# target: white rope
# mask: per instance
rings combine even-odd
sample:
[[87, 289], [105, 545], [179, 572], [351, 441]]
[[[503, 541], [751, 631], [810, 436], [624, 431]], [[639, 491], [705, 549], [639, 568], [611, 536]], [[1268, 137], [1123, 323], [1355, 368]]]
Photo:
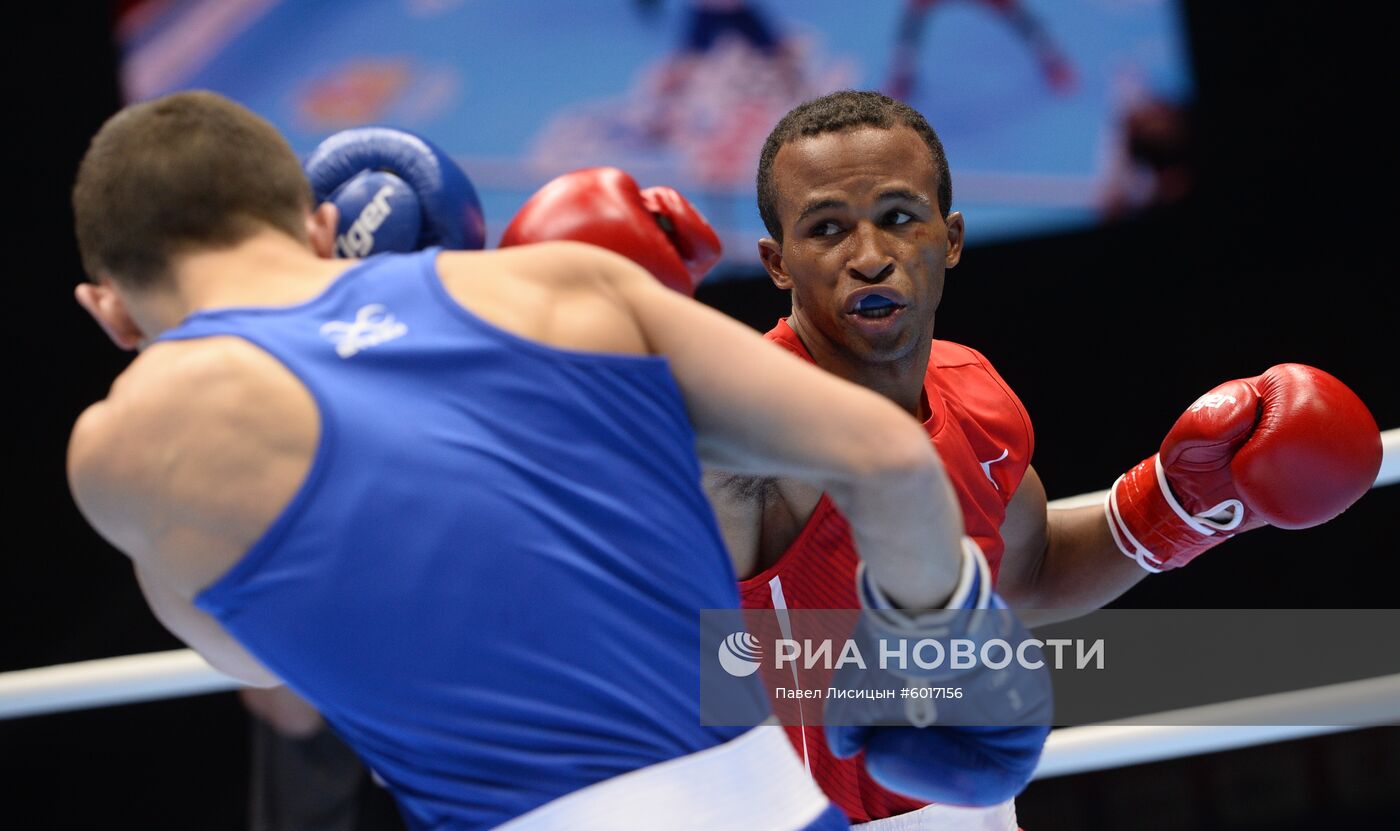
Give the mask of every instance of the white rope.
[[80, 662], [62, 665], [0, 673], [0, 719], [225, 691], [241, 686], [238, 682], [212, 668], [193, 650], [185, 649]]
[[1383, 459], [1381, 467], [1372, 488], [1395, 483], [1400, 480], [1400, 428], [1382, 432]]
[[[1056, 730], [1051, 736], [1036, 775], [1043, 778], [1292, 739], [1372, 725], [1400, 723], [1400, 674], [1160, 714], [1135, 721], [1175, 722], [1189, 726], [1097, 725]], [[240, 684], [211, 667], [192, 650], [176, 650], [0, 673], [0, 719], [10, 718], [232, 690]], [[1400, 428], [1383, 433], [1384, 460], [1375, 487], [1400, 481]], [[1344, 722], [1350, 726], [1237, 726], [1273, 717], [1294, 724], [1308, 720]], [[1053, 508], [1101, 504], [1105, 491], [1051, 502]]]
[[[1051, 733], [1035, 777], [1046, 778], [1188, 756], [1380, 725], [1400, 723], [1400, 674], [1159, 713], [1133, 720], [1157, 722], [1151, 725], [1126, 725], [1110, 723], [1057, 730]], [[1257, 722], [1275, 720], [1278, 725], [1259, 725]], [[1316, 726], [1299, 725], [1306, 721], [1323, 722]]]
[[[1180, 722], [1181, 726], [1103, 724], [1055, 730], [1050, 736], [1035, 777], [1044, 778], [1145, 763], [1400, 722], [1400, 674], [1157, 714], [1138, 721]], [[0, 719], [233, 690], [240, 683], [212, 668], [191, 649], [105, 659], [0, 674]], [[1336, 720], [1344, 725], [1241, 725], [1233, 722], [1269, 720], [1284, 722]]]

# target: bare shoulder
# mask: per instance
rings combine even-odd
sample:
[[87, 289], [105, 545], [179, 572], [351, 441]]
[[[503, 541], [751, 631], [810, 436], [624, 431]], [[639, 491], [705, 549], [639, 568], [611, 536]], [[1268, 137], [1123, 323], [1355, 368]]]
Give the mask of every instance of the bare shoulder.
[[[131, 439], [163, 430], [172, 425], [229, 416], [231, 411], [258, 399], [254, 397], [283, 385], [269, 367], [286, 372], [275, 360], [250, 343], [230, 336], [158, 344], [146, 350], [116, 379], [106, 399], [91, 407], [93, 430], [110, 439]], [[74, 434], [87, 427], [89, 413], [84, 413]]]
[[106, 398], [88, 407], [76, 422], [70, 438], [67, 463], [70, 486], [78, 507], [104, 537], [138, 560], [150, 551], [138, 508], [152, 497], [151, 488], [158, 479], [157, 466], [161, 451], [170, 447], [165, 440], [179, 440], [166, 432], [174, 425], [184, 424], [208, 403], [202, 395], [179, 394], [178, 390], [201, 390], [227, 371], [204, 342], [158, 344], [144, 351], [114, 382]]
[[113, 464], [131, 460], [146, 446], [133, 440], [160, 430], [163, 425], [184, 420], [212, 407], [212, 402], [203, 391], [227, 386], [238, 379], [238, 344], [217, 342], [231, 339], [209, 339], [197, 341], [162, 343], [145, 350], [115, 380], [106, 398], [88, 407], [75, 424], [69, 446], [70, 473], [108, 474]]
[[293, 375], [273, 358], [245, 341], [223, 337], [156, 344], [148, 349], [118, 378], [107, 398], [87, 409], [75, 426], [69, 448], [69, 481], [76, 502], [95, 530], [134, 561], [140, 586], [157, 618], [221, 670], [247, 683], [266, 685], [280, 683], [225, 632], [213, 618], [191, 605], [196, 594], [232, 566], [281, 511], [308, 470], [320, 429], [314, 401]]
[[482, 252], [445, 252], [438, 257], [438, 268], [445, 282], [452, 286], [461, 281], [476, 281], [483, 272], [508, 275], [509, 279], [558, 291], [607, 291], [621, 279], [639, 274], [646, 278], [646, 273], [625, 257], [594, 245], [571, 241], [553, 241]]
[[651, 280], [650, 276], [627, 259], [594, 246], [575, 242], [549, 242], [485, 252], [450, 252], [439, 255], [437, 267], [445, 288], [458, 303], [492, 324], [526, 338], [563, 349], [639, 354], [649, 351], [625, 293], [629, 280]]
[[[239, 339], [222, 337], [158, 344], [146, 350], [115, 382], [107, 398], [89, 408], [78, 420], [70, 440], [68, 462], [70, 485], [79, 507], [100, 533], [135, 560], [171, 562], [169, 549], [196, 549], [216, 560], [224, 549], [237, 550], [250, 523], [257, 524], [258, 505], [235, 501], [240, 494], [261, 486], [274, 498], [280, 489], [264, 478], [288, 472], [280, 457], [312, 456], [319, 427], [314, 401], [292, 374], [259, 348]], [[230, 533], [227, 540], [190, 534], [215, 526]]]

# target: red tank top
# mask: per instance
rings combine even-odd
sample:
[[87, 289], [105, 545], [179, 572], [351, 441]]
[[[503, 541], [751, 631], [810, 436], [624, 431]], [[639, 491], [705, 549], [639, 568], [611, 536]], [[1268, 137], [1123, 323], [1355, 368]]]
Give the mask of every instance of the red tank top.
[[[1009, 503], [1030, 463], [1034, 442], [1030, 419], [1019, 399], [980, 353], [957, 343], [933, 340], [924, 389], [932, 416], [924, 424], [959, 496], [967, 533], [983, 548], [995, 580], [1004, 550], [1000, 529]], [[857, 558], [847, 522], [825, 494], [796, 539], [771, 567], [738, 584], [744, 609], [838, 609], [858, 607], [854, 580]], [[836, 759], [828, 749], [821, 726], [787, 726], [787, 733], [825, 793], [856, 823], [906, 813], [926, 804], [883, 789], [865, 771], [862, 754], [847, 760]], [[812, 359], [784, 318], [765, 337], [808, 361]], [[819, 701], [810, 701], [805, 708], [821, 707]]]

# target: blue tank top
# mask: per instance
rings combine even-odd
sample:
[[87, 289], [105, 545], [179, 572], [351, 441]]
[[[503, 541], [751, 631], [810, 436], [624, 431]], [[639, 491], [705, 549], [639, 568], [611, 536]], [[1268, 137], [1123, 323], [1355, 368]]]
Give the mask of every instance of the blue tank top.
[[724, 743], [744, 729], [700, 725], [699, 609], [738, 607], [735, 577], [701, 482], [692, 427], [665, 358], [563, 351], [508, 333], [471, 314], [445, 292], [431, 250], [411, 255], [379, 255], [349, 269], [316, 298], [293, 307], [233, 308], [195, 313], [161, 340], [233, 335], [257, 345], [294, 373], [313, 396], [321, 417], [319, 446], [304, 484], [259, 541], [195, 601], [263, 663], [312, 703], [393, 789], [410, 824], [421, 828], [493, 826], [572, 791], [625, 772]]

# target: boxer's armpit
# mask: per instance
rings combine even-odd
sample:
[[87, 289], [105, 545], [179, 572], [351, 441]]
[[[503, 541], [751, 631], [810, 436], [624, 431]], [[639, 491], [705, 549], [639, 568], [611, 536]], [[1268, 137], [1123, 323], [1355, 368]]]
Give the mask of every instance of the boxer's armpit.
[[714, 510], [736, 573], [741, 579], [757, 571], [764, 511], [770, 495], [777, 495], [777, 479], [739, 475], [727, 472], [706, 470], [702, 483]]
[[771, 477], [756, 477], [706, 469], [703, 481], [706, 491], [712, 495], [712, 499], [717, 496], [736, 501], [761, 505], [771, 497], [778, 495], [778, 479]]
[[821, 489], [801, 481], [771, 477], [752, 477], [707, 469], [702, 483], [714, 508], [738, 577], [745, 579], [775, 563], [795, 540], [811, 516], [822, 495]]

